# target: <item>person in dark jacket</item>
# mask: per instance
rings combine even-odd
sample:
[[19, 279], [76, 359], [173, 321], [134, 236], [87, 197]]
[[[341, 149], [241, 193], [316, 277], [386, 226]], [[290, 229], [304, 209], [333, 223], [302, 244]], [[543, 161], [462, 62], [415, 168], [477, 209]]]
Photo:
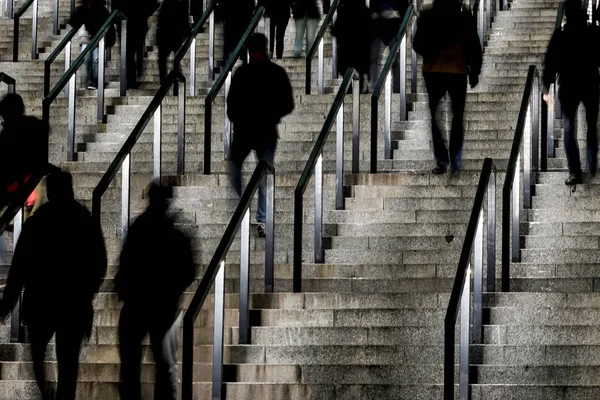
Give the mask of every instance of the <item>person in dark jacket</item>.
[[[109, 17], [109, 13], [103, 0], [85, 0], [83, 4], [76, 8], [75, 12], [70, 18], [69, 23], [74, 29], [78, 29], [84, 25], [90, 39], [93, 38], [100, 30]], [[86, 64], [88, 87], [90, 89], [97, 89], [98, 83], [98, 57], [99, 59], [98, 46], [90, 52]], [[108, 47], [114, 46], [116, 39], [116, 34], [113, 26], [111, 26], [105, 37], [105, 46]], [[87, 44], [83, 44], [82, 50], [84, 50]]]
[[569, 175], [564, 184], [575, 185], [583, 182], [582, 172], [579, 151], [577, 144], [575, 124], [579, 104], [583, 103], [586, 111], [587, 127], [587, 161], [590, 174], [595, 177], [597, 170], [597, 156], [598, 150], [597, 127], [599, 100], [599, 91], [600, 77], [598, 69], [600, 65], [600, 55], [598, 51], [600, 44], [600, 29], [596, 26], [587, 24], [587, 13], [582, 9], [579, 1], [569, 0], [565, 7], [567, 22], [563, 29], [555, 31], [549, 44], [545, 59], [545, 66], [543, 74], [544, 92], [544, 100], [548, 100], [548, 90], [558, 74], [559, 84], [559, 98], [563, 116], [564, 144], [568, 163]]
[[0, 102], [0, 115], [3, 120], [3, 128], [0, 134], [0, 216], [4, 207], [19, 196], [24, 195], [21, 191], [30, 179], [34, 179], [45, 170], [48, 160], [48, 150], [49, 128], [37, 118], [24, 115], [24, 105], [22, 97], [17, 94], [6, 94]]
[[[437, 175], [445, 173], [449, 163], [452, 173], [458, 172], [461, 164], [464, 135], [463, 117], [466, 99], [467, 77], [472, 88], [478, 85], [482, 62], [482, 50], [476, 28], [476, 23], [470, 11], [462, 10], [462, 4], [455, 0], [434, 0], [432, 8], [422, 13], [417, 23], [417, 30], [413, 43], [414, 50], [423, 56], [423, 74], [429, 98], [429, 106], [431, 115], [434, 155], [437, 166], [432, 172]], [[447, 92], [450, 96], [453, 116], [449, 144], [449, 154], [444, 142], [443, 136], [435, 118], [438, 104]]]
[[[229, 119], [233, 124], [234, 134], [231, 151], [231, 178], [233, 186], [237, 193], [241, 196], [241, 171], [243, 162], [253, 149], [256, 153], [258, 161], [265, 160], [273, 166], [278, 137], [277, 126], [281, 119], [292, 112], [294, 108], [294, 100], [291, 84], [284, 69], [270, 61], [267, 54], [268, 39], [262, 34], [255, 32], [248, 41], [248, 47], [250, 54], [250, 62], [237, 70], [233, 78], [227, 101], [227, 111]], [[257, 212], [258, 232], [259, 236], [264, 236], [265, 232], [266, 210], [266, 196], [265, 181], [259, 187], [259, 199]]]
[[[266, 7], [266, 14], [270, 19], [270, 35], [271, 39], [270, 46], [270, 55], [271, 59], [276, 54], [277, 59], [282, 59], [283, 55], [285, 34], [291, 15], [290, 8], [291, 0], [265, 0], [264, 4]], [[276, 43], [276, 53], [274, 52], [275, 48]]]
[[75, 399], [79, 356], [82, 339], [90, 336], [93, 319], [93, 299], [100, 287], [107, 268], [107, 259], [103, 236], [99, 223], [92, 218], [88, 210], [74, 199], [71, 174], [64, 172], [54, 172], [47, 177], [47, 195], [49, 202], [41, 206], [35, 214], [27, 220], [17, 244], [3, 297], [0, 303], [0, 316], [5, 317], [10, 313], [24, 287], [22, 313], [23, 321], [28, 327], [35, 378], [44, 398], [51, 398], [45, 388], [44, 361], [47, 345], [56, 332], [56, 353], [58, 365], [57, 399]]
[[176, 372], [170, 356], [163, 346], [165, 338], [176, 319], [179, 311], [179, 300], [182, 293], [195, 280], [195, 269], [191, 244], [186, 235], [175, 227], [174, 220], [167, 215], [168, 207], [168, 198], [172, 197], [172, 188], [153, 184], [148, 193], [149, 205], [145, 212], [136, 219], [129, 230], [120, 258], [119, 270], [115, 279], [117, 292], [123, 304], [119, 325], [119, 346], [121, 361], [121, 382], [120, 391], [121, 399], [134, 400], [142, 400], [140, 376], [143, 339], [148, 333], [155, 362], [155, 381], [154, 400], [176, 400]]
[[[380, 73], [382, 62], [379, 61], [385, 47], [390, 48], [399, 32], [404, 15], [408, 7], [408, 0], [371, 0], [369, 6], [372, 20], [371, 24], [372, 28], [371, 63], [370, 73], [371, 83], [370, 87], [371, 91], [375, 88]], [[392, 66], [392, 75], [393, 89], [394, 93], [400, 93], [399, 78], [399, 64], [397, 56]]]
[[160, 82], [162, 86], [167, 75], [167, 58], [171, 52], [176, 52], [180, 47], [189, 34], [189, 28], [187, 10], [188, 6], [187, 2], [180, 0], [164, 0], [160, 7], [158, 18], [157, 36], [158, 52], [158, 58]]
[[[222, 12], [224, 21], [224, 53], [223, 66], [226, 66], [235, 49], [239, 43], [244, 33], [248, 27], [253, 17], [255, 9], [255, 0], [220, 0], [219, 5]], [[245, 61], [245, 57], [241, 58]]]
[[337, 38], [338, 52], [338, 73], [344, 75], [348, 68], [354, 68], [360, 73], [361, 92], [365, 93], [368, 92], [368, 79], [370, 56], [370, 51], [371, 39], [369, 35], [365, 35], [365, 31], [369, 32], [371, 25], [371, 18], [369, 10], [363, 0], [342, 0], [337, 12], [337, 19], [333, 28], [333, 35]]
[[314, 41], [321, 15], [317, 1], [318, 0], [293, 0], [291, 6], [296, 28], [296, 35], [294, 49], [294, 57], [301, 57], [303, 40], [306, 36], [306, 52], [308, 52]]

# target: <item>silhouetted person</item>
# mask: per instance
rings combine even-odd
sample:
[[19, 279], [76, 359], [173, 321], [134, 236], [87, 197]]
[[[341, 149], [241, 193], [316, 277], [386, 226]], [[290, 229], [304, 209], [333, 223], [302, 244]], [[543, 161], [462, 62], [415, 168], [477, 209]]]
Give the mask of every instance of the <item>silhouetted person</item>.
[[181, 0], [164, 0], [159, 9], [157, 32], [158, 56], [158, 61], [160, 81], [162, 86], [167, 75], [167, 58], [171, 52], [176, 52], [180, 47], [189, 34], [188, 11], [188, 5], [187, 1]]
[[56, 353], [58, 365], [58, 377], [57, 400], [71, 400], [75, 398], [80, 348], [83, 338], [90, 336], [93, 319], [93, 297], [98, 291], [107, 267], [106, 251], [100, 225], [90, 214], [86, 208], [74, 200], [71, 174], [58, 171], [47, 176], [47, 195], [49, 202], [41, 206], [34, 215], [26, 221], [15, 251], [3, 298], [0, 303], [0, 315], [4, 317], [11, 311], [23, 289], [22, 318], [28, 328], [35, 378], [44, 398], [51, 398], [45, 388], [44, 363], [46, 348], [52, 336], [56, 334]]
[[141, 400], [141, 385], [140, 380], [142, 348], [142, 341], [146, 335], [150, 334], [150, 342], [155, 361], [155, 400], [176, 400], [176, 381], [175, 366], [170, 363], [171, 355], [166, 353], [163, 347], [165, 336], [175, 321], [179, 308], [179, 299], [184, 290], [194, 281], [195, 273], [192, 252], [189, 241], [184, 234], [175, 227], [174, 222], [166, 213], [168, 209], [167, 201], [171, 194], [172, 188], [153, 185], [149, 192], [149, 205], [145, 212], [137, 218], [130, 228], [121, 254], [119, 271], [116, 277], [116, 287], [120, 298], [123, 302], [119, 326], [119, 336], [121, 364], [121, 399], [132, 400]]
[[371, 18], [369, 10], [363, 0], [342, 0], [337, 12], [337, 19], [334, 25], [333, 32], [337, 39], [338, 51], [338, 73], [343, 76], [348, 68], [355, 68], [360, 74], [361, 91], [364, 93], [368, 92], [368, 77], [370, 62], [370, 55], [371, 37], [364, 32], [370, 32], [371, 24]]
[[[235, 49], [241, 40], [244, 33], [249, 26], [254, 14], [255, 8], [255, 0], [220, 0], [219, 4], [224, 22], [224, 36], [223, 67], [225, 67]], [[242, 56], [242, 61], [245, 61], [245, 57]]]
[[559, 81], [559, 98], [563, 116], [564, 144], [568, 163], [569, 175], [564, 184], [575, 185], [583, 182], [580, 158], [577, 142], [575, 124], [577, 116], [577, 110], [580, 103], [584, 104], [586, 112], [587, 126], [587, 161], [590, 174], [595, 177], [597, 170], [597, 154], [598, 150], [597, 127], [599, 100], [599, 92], [600, 76], [598, 70], [600, 63], [600, 31], [598, 27], [587, 25], [587, 13], [582, 9], [580, 1], [568, 1], [565, 7], [567, 22], [563, 29], [555, 31], [548, 48], [545, 59], [545, 66], [543, 77], [545, 98], [547, 102], [547, 94], [550, 84], [554, 83], [557, 73]]
[[[434, 155], [437, 166], [432, 172], [437, 175], [445, 173], [449, 163], [453, 174], [460, 169], [464, 136], [463, 120], [467, 87], [467, 77], [472, 88], [478, 84], [482, 61], [482, 50], [476, 28], [475, 20], [470, 12], [462, 9], [461, 3], [455, 0], [435, 0], [431, 9], [421, 13], [417, 26], [417, 30], [413, 43], [414, 50], [423, 56], [423, 74], [428, 94], [431, 118]], [[437, 105], [447, 92], [452, 102], [452, 126], [449, 141], [449, 152], [445, 145], [442, 133], [436, 119]]]
[[0, 215], [2, 210], [9, 202], [18, 197], [27, 195], [21, 192], [29, 181], [44, 171], [48, 160], [48, 129], [39, 119], [24, 115], [24, 105], [21, 96], [14, 94], [7, 94], [0, 102], [0, 114], [3, 120], [3, 129], [0, 135]]
[[[278, 137], [277, 125], [283, 117], [291, 113], [294, 108], [294, 100], [291, 84], [284, 69], [270, 61], [267, 54], [268, 39], [262, 34], [255, 32], [248, 41], [248, 48], [250, 55], [250, 62], [237, 70], [233, 78], [227, 101], [227, 112], [234, 129], [234, 136], [231, 149], [231, 178], [233, 186], [237, 193], [241, 196], [241, 174], [242, 164], [251, 151], [255, 151], [258, 161], [265, 160], [273, 166]], [[266, 185], [264, 181], [260, 184], [257, 214], [258, 230], [259, 236], [264, 236], [265, 232], [266, 210]]]
[[314, 41], [321, 16], [317, 0], [293, 0], [291, 5], [293, 16], [295, 23], [296, 33], [294, 49], [294, 57], [300, 57], [302, 52], [302, 46], [304, 38], [306, 38], [306, 52], [307, 54]]
[[[371, 60], [370, 76], [371, 80], [371, 90], [374, 90], [375, 86], [380, 74], [380, 58], [384, 47], [391, 47], [399, 31], [405, 13], [408, 7], [408, 0], [371, 0], [369, 5], [372, 21], [372, 31]], [[399, 67], [398, 57], [395, 57], [392, 67], [393, 72], [392, 75], [393, 89], [394, 93], [399, 93], [400, 89], [399, 82]]]
[[[85, 0], [82, 5], [76, 8], [75, 13], [70, 17], [69, 24], [75, 29], [79, 29], [83, 24], [88, 34], [88, 39], [93, 38], [100, 30], [103, 25], [109, 17], [109, 13], [105, 5], [104, 0]], [[93, 51], [89, 53], [89, 57], [86, 61], [87, 83], [89, 89], [96, 89], [98, 85], [98, 46]], [[116, 39], [116, 34], [113, 26], [111, 26], [108, 31], [105, 37], [105, 46], [110, 47], [114, 46]], [[87, 42], [81, 42], [82, 46], [82, 52], [87, 47]]]
[[[277, 59], [282, 59], [283, 55], [284, 47], [285, 33], [291, 16], [290, 7], [292, 0], [265, 0], [264, 4], [266, 7], [266, 14], [270, 19], [270, 35], [271, 39], [270, 46], [270, 57], [272, 58], [275, 53]], [[275, 48], [275, 43], [276, 45], [276, 51]]]

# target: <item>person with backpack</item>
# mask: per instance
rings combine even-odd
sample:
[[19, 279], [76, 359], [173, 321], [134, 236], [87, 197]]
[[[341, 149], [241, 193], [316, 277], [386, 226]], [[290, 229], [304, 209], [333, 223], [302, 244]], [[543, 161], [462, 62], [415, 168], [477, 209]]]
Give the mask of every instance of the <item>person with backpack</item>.
[[583, 176], [576, 134], [575, 126], [579, 104], [583, 103], [586, 112], [587, 128], [587, 148], [586, 153], [589, 172], [593, 178], [597, 172], [597, 157], [598, 149], [597, 126], [599, 106], [600, 62], [600, 54], [597, 50], [600, 46], [600, 29], [595, 25], [587, 25], [588, 15], [578, 0], [570, 0], [566, 3], [565, 10], [567, 22], [563, 28], [555, 31], [548, 47], [545, 58], [543, 77], [544, 91], [544, 100], [548, 102], [548, 90], [558, 74], [559, 88], [558, 96], [562, 111], [564, 135], [564, 145], [568, 163], [569, 173], [565, 185], [574, 185], [583, 183]]

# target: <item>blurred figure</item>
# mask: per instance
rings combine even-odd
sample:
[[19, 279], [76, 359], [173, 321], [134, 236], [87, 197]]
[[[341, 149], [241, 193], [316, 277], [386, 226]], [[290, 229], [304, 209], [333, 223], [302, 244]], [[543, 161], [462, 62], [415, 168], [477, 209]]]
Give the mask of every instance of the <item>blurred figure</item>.
[[544, 91], [544, 100], [548, 100], [548, 92], [550, 84], [554, 83], [557, 73], [559, 78], [559, 97], [562, 110], [564, 134], [564, 144], [568, 163], [569, 175], [565, 182], [566, 186], [583, 183], [583, 179], [575, 126], [579, 104], [583, 103], [585, 107], [587, 123], [587, 161], [590, 174], [595, 177], [597, 170], [597, 157], [598, 149], [597, 126], [599, 103], [599, 90], [600, 78], [598, 70], [600, 63], [600, 55], [597, 50], [600, 45], [600, 32], [598, 27], [594, 25], [588, 26], [587, 21], [588, 15], [578, 0], [568, 0], [565, 9], [567, 22], [563, 29], [555, 31], [550, 42], [545, 59], [545, 66], [543, 75]]
[[296, 31], [296, 35], [294, 49], [294, 57], [301, 57], [302, 51], [302, 43], [304, 38], [306, 37], [306, 52], [307, 54], [314, 41], [321, 16], [317, 0], [293, 0], [291, 6], [295, 23]]
[[[270, 58], [272, 58], [275, 54], [277, 59], [282, 59], [283, 55], [285, 34], [291, 15], [290, 10], [291, 0], [266, 0], [264, 1], [266, 8], [266, 14], [270, 19], [270, 35], [271, 39], [270, 46]], [[275, 53], [275, 45], [276, 43], [276, 53]]]
[[189, 28], [187, 11], [188, 5], [187, 1], [179, 0], [163, 0], [159, 11], [157, 32], [158, 58], [160, 82], [162, 86], [167, 75], [167, 59], [171, 52], [177, 52], [189, 34], [190, 30]]
[[87, 209], [74, 200], [72, 177], [68, 172], [57, 172], [47, 176], [47, 194], [49, 202], [43, 205], [25, 224], [16, 248], [3, 297], [0, 303], [0, 316], [5, 317], [11, 312], [24, 287], [22, 317], [28, 328], [35, 377], [43, 399], [52, 399], [51, 395], [45, 387], [44, 362], [47, 345], [56, 332], [56, 354], [58, 365], [58, 385], [56, 398], [63, 400], [75, 399], [79, 357], [82, 340], [90, 335], [93, 321], [93, 298], [98, 291], [106, 271], [107, 265], [106, 251], [100, 225], [91, 216]]
[[[250, 55], [250, 62], [237, 70], [233, 78], [227, 101], [227, 114], [234, 126], [234, 136], [231, 149], [231, 178], [234, 189], [240, 196], [242, 191], [241, 172], [243, 162], [253, 149], [259, 162], [264, 159], [273, 167], [278, 137], [277, 126], [281, 119], [292, 112], [294, 108], [294, 100], [291, 84], [284, 69], [270, 61], [267, 54], [268, 39], [262, 34], [256, 33], [249, 38], [248, 47]], [[266, 184], [264, 179], [259, 188], [259, 198], [256, 218], [258, 223], [258, 236], [265, 237], [266, 209]]]
[[176, 383], [176, 367], [172, 361], [172, 354], [163, 347], [163, 343], [178, 314], [180, 295], [196, 279], [191, 245], [187, 237], [175, 227], [173, 219], [167, 215], [168, 205], [168, 198], [172, 197], [172, 189], [153, 184], [148, 193], [149, 205], [145, 212], [137, 218], [130, 228], [121, 254], [119, 270], [116, 279], [116, 289], [123, 304], [119, 325], [119, 336], [121, 364], [121, 382], [120, 393], [121, 399], [132, 400], [142, 400], [140, 379], [142, 350], [142, 341], [146, 335], [150, 334], [150, 342], [155, 361], [155, 400], [173, 400], [177, 398]]
[[[372, 28], [371, 63], [370, 73], [371, 83], [370, 88], [372, 92], [379, 78], [382, 63], [379, 61], [382, 55], [384, 46], [390, 48], [399, 32], [403, 17], [408, 7], [408, 0], [370, 0], [369, 6], [372, 20], [371, 24]], [[393, 93], [400, 93], [399, 78], [399, 68], [398, 57], [395, 57], [392, 67], [392, 71]]]
[[338, 73], [343, 76], [348, 68], [356, 68], [360, 75], [361, 93], [368, 93], [368, 77], [370, 61], [370, 51], [371, 41], [369, 35], [365, 35], [365, 31], [370, 31], [371, 21], [369, 10], [365, 4], [364, 0], [342, 0], [337, 12], [337, 19], [333, 28], [333, 35], [337, 38], [338, 52]]
[[[449, 163], [452, 173], [460, 171], [464, 133], [463, 118], [466, 99], [467, 76], [472, 89], [478, 84], [482, 61], [482, 50], [476, 28], [476, 22], [470, 11], [462, 10], [462, 4], [455, 0], [435, 0], [430, 10], [422, 12], [417, 24], [417, 31], [414, 38], [413, 47], [417, 53], [423, 56], [423, 74], [429, 98], [429, 105], [431, 116], [434, 155], [437, 165], [432, 174], [445, 174]], [[452, 103], [452, 126], [449, 141], [449, 152], [444, 143], [443, 135], [436, 121], [436, 113], [439, 102], [448, 93]]]
[[[223, 14], [224, 26], [224, 38], [223, 67], [225, 67], [253, 18], [255, 7], [255, 0], [220, 0], [219, 5]], [[246, 58], [242, 56], [242, 61], [245, 62]]]
[[[80, 36], [79, 43], [84, 51], [91, 38], [95, 36], [109, 17], [109, 13], [105, 5], [104, 0], [84, 0], [83, 4], [77, 7], [74, 13], [70, 18], [69, 23], [74, 29], [78, 29], [82, 26], [85, 26], [85, 32]], [[98, 46], [90, 53], [86, 63], [86, 76], [88, 89], [97, 89], [98, 83]], [[114, 46], [116, 39], [116, 34], [113, 26], [111, 26], [105, 37], [105, 44], [106, 48]]]
[[48, 157], [48, 128], [37, 118], [24, 115], [24, 104], [21, 96], [14, 94], [6, 94], [0, 102], [0, 115], [3, 120], [3, 129], [0, 135], [0, 213], [14, 199], [27, 194], [22, 192], [29, 181], [37, 175], [41, 174], [46, 168]]

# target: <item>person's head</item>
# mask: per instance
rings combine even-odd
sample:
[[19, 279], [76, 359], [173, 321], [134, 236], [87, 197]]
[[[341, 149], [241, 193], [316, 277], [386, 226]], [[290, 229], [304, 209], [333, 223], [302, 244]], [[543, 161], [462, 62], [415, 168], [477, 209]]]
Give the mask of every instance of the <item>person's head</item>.
[[260, 33], [254, 33], [248, 40], [247, 47], [251, 61], [258, 60], [262, 60], [267, 58], [268, 50], [268, 39], [264, 34]]
[[0, 101], [0, 115], [6, 123], [13, 121], [24, 115], [24, 105], [23, 100], [21, 96], [17, 94], [11, 94], [9, 93], [3, 97]]
[[156, 211], [164, 212], [168, 210], [169, 206], [168, 199], [172, 198], [173, 191], [171, 186], [163, 186], [153, 183], [150, 188], [148, 193], [149, 203], [149, 208]]
[[587, 21], [587, 13], [582, 4], [580, 0], [568, 0], [565, 4], [565, 14], [567, 19], [567, 23], [574, 24], [572, 23], [579, 24], [585, 24]]
[[50, 173], [46, 179], [47, 193], [47, 197], [50, 202], [62, 202], [74, 200], [73, 180], [72, 175], [68, 172], [60, 171]]

